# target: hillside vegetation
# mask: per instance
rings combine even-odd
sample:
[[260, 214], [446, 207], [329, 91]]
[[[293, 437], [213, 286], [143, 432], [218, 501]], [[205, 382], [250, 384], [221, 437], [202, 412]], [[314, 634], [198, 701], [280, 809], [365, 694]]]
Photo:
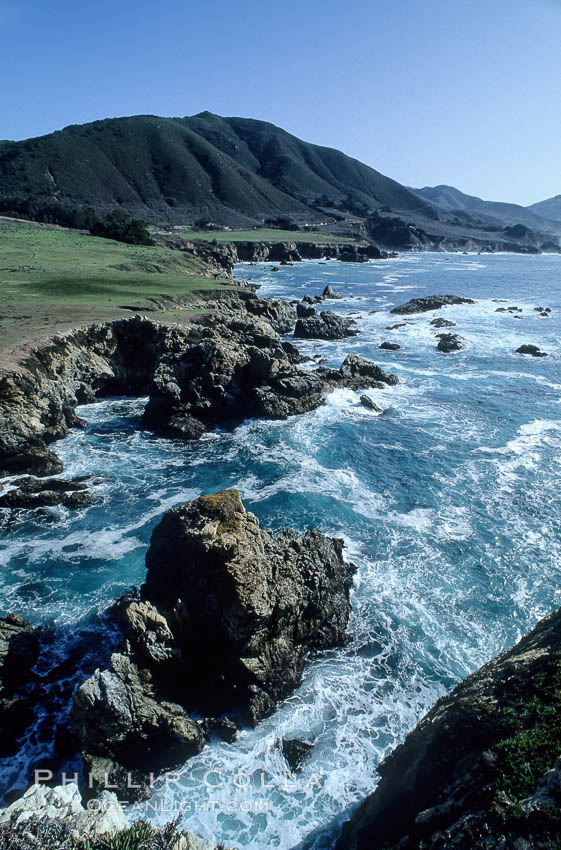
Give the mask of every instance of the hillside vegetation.
[[320, 201], [328, 205], [348, 198], [349, 203], [373, 209], [422, 210], [431, 206], [398, 183], [338, 151], [307, 143], [271, 124], [253, 119], [225, 118], [206, 112], [192, 117], [176, 118], [141, 116], [103, 120], [83, 125], [74, 125], [48, 135], [19, 142], [0, 143], [0, 195], [6, 200], [26, 197], [48, 198], [78, 206], [90, 205], [103, 212], [120, 206], [151, 220], [191, 220], [204, 215], [214, 220], [242, 225], [272, 215], [287, 213], [306, 217], [322, 215], [318, 209], [309, 207]]

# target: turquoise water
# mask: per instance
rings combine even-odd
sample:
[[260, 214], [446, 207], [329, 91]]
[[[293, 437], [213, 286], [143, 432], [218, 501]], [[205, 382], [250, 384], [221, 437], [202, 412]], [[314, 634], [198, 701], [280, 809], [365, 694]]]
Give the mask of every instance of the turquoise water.
[[[309, 836], [314, 847], [328, 847], [339, 820], [376, 784], [376, 764], [399, 742], [433, 702], [467, 674], [516, 639], [561, 602], [560, 579], [561, 466], [561, 258], [554, 256], [420, 254], [362, 265], [307, 262], [273, 272], [267, 264], [238, 266], [236, 275], [262, 284], [261, 294], [290, 299], [320, 292], [328, 282], [345, 297], [324, 306], [343, 314], [356, 312], [361, 335], [343, 342], [300, 342], [301, 350], [338, 366], [349, 351], [371, 358], [401, 379], [398, 387], [368, 392], [385, 411], [379, 415], [360, 406], [359, 393], [337, 389], [317, 411], [282, 422], [247, 421], [232, 433], [214, 432], [193, 445], [164, 440], [137, 430], [145, 400], [114, 399], [80, 409], [90, 425], [56, 444], [69, 475], [90, 474], [96, 505], [77, 514], [55, 508], [52, 519], [15, 520], [1, 529], [0, 546], [3, 610], [16, 610], [37, 623], [54, 621], [54, 630], [41, 660], [45, 674], [70, 651], [84, 658], [83, 670], [101, 662], [113, 640], [95, 615], [122, 591], [144, 579], [144, 558], [152, 529], [168, 507], [227, 486], [238, 486], [246, 505], [271, 529], [316, 527], [346, 540], [348, 558], [357, 564], [349, 645], [309, 661], [301, 688], [255, 729], [244, 731], [234, 745], [215, 741], [186, 765], [178, 783], [157, 788], [150, 817], [163, 820], [181, 803], [187, 828], [236, 848], [295, 848]], [[24, 784], [31, 765], [53, 753], [48, 721], [40, 718], [17, 758], [0, 766], [3, 785]], [[477, 299], [477, 304], [403, 318], [387, 314], [391, 306], [431, 293], [455, 293]], [[429, 320], [437, 314], [453, 320], [469, 348], [456, 354], [438, 354]], [[279, 745], [282, 738], [300, 738], [314, 745], [300, 772], [289, 778]], [[550, 355], [539, 360], [512, 353], [522, 343], [535, 343]], [[57, 692], [63, 721], [74, 678]], [[495, 312], [498, 306], [522, 307], [522, 319]], [[400, 342], [402, 352], [377, 350], [383, 340]], [[540, 318], [533, 309], [536, 305], [552, 307], [551, 318]], [[407, 320], [412, 323], [391, 332], [386, 326]]]

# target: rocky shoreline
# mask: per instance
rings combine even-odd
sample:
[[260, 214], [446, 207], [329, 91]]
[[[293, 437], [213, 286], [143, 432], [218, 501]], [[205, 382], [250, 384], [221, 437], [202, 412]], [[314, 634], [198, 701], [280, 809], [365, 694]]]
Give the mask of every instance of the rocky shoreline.
[[[154, 532], [146, 559], [147, 575], [139, 595], [119, 599], [111, 613], [121, 636], [106, 664], [84, 679], [73, 696], [71, 735], [98, 790], [110, 779], [121, 799], [143, 799], [151, 793], [145, 774], [169, 770], [200, 751], [212, 735], [233, 741], [242, 725], [254, 725], [298, 686], [308, 654], [345, 643], [354, 566], [343, 561], [343, 543], [314, 529], [299, 537], [290, 528], [274, 536], [246, 511], [236, 489], [203, 496], [166, 513]], [[299, 369], [303, 359], [295, 345], [281, 336], [308, 322], [302, 338], [337, 339], [357, 333], [351, 321], [314, 309], [315, 298], [296, 305], [259, 297], [249, 289], [214, 294], [203, 306], [208, 312], [184, 328], [137, 317], [88, 327], [56, 338], [30, 356], [20, 371], [0, 375], [0, 477], [28, 474], [44, 478], [21, 478], [0, 499], [0, 507], [24, 509], [88, 497], [84, 484], [50, 477], [64, 470], [51, 444], [81, 424], [75, 407], [109, 395], [149, 396], [142, 426], [174, 438], [196, 440], [215, 426], [232, 427], [247, 416], [281, 419], [317, 408], [331, 389], [342, 386], [357, 390], [392, 387], [398, 380], [364, 358], [348, 355], [339, 369]], [[382, 783], [346, 824], [337, 848], [504, 848], [554, 847], [561, 825], [559, 698], [560, 611], [543, 621], [518, 645], [483, 667], [437, 705], [380, 768]], [[126, 832], [122, 817], [93, 825], [82, 806], [79, 790], [33, 788], [0, 817], [0, 847], [5, 834], [22, 837], [18, 847], [58, 847], [44, 831], [46, 821], [58, 820], [66, 837], [80, 828], [93, 836]], [[38, 635], [24, 619], [13, 614], [0, 620], [0, 679], [2, 707], [0, 747], [6, 755], [30, 722], [22, 696], [32, 682]], [[391, 312], [405, 316], [472, 301], [451, 295], [412, 300]], [[170, 833], [170, 849], [210, 850], [211, 846], [194, 836]], [[454, 334], [439, 334], [438, 349], [446, 353], [464, 348], [464, 340]], [[429, 321], [437, 329], [455, 324], [441, 318]], [[22, 828], [21, 811], [31, 812], [29, 826]], [[360, 402], [374, 411], [377, 405], [364, 394]]]

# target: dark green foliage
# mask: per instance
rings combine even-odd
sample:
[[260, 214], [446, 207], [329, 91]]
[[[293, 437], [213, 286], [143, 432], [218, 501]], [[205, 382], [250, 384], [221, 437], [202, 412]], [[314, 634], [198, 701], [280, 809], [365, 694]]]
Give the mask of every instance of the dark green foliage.
[[271, 219], [266, 219], [265, 226], [270, 227], [276, 229], [292, 231], [299, 231], [299, 226], [295, 222], [288, 218], [284, 217], [278, 217]]
[[0, 197], [0, 214], [11, 217], [20, 218], [43, 223], [55, 224], [66, 227], [81, 229], [90, 229], [98, 218], [98, 216], [93, 208], [89, 206], [78, 207], [63, 203], [56, 200], [36, 197]]
[[258, 219], [308, 212], [321, 195], [338, 202], [350, 195], [354, 206], [370, 210], [385, 205], [394, 209], [423, 210], [428, 204], [394, 181], [338, 151], [307, 143], [266, 122], [201, 113], [189, 118], [163, 118], [148, 116], [104, 120], [81, 126], [73, 125], [53, 134], [21, 142], [4, 143], [0, 148], [0, 196], [30, 196], [56, 200], [74, 206], [90, 205], [105, 211], [121, 205], [149, 220], [209, 218], [222, 224], [236, 218], [239, 224]]
[[558, 673], [553, 679], [542, 678], [540, 694], [524, 700], [514, 708], [505, 708], [501, 710], [500, 721], [504, 737], [494, 746], [499, 758], [497, 767], [499, 776], [499, 787], [516, 800], [524, 799], [534, 791], [536, 780], [551, 768], [561, 753], [561, 674]]
[[120, 210], [116, 210], [107, 215], [103, 220], [98, 220], [89, 228], [92, 235], [111, 239], [133, 245], [154, 245], [153, 240], [151, 238], [145, 222], [134, 218], [127, 212]]

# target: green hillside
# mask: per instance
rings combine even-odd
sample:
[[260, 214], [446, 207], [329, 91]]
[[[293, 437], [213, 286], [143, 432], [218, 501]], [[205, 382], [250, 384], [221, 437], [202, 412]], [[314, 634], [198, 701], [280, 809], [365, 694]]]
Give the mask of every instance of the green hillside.
[[287, 213], [306, 220], [323, 214], [311, 206], [321, 199], [323, 203], [340, 202], [350, 196], [353, 202], [371, 209], [430, 210], [430, 205], [396, 182], [336, 150], [306, 143], [269, 123], [249, 119], [220, 117], [207, 112], [192, 117], [176, 118], [141, 116], [103, 120], [84, 125], [74, 125], [48, 135], [19, 142], [0, 143], [0, 195], [5, 198], [29, 196], [82, 206], [91, 204], [101, 212], [121, 206], [152, 221], [169, 219], [188, 222], [203, 216], [222, 223], [242, 225]]

